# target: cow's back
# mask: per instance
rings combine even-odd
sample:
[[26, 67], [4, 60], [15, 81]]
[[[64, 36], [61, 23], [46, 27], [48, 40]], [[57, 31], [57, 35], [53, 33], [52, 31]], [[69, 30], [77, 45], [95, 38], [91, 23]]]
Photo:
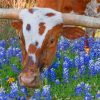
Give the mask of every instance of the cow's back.
[[40, 7], [46, 7], [54, 9], [58, 11], [60, 11], [64, 13], [66, 13], [69, 12], [67, 13], [74, 12], [80, 14], [84, 14], [84, 12], [86, 8], [86, 5], [92, 0], [37, 0], [38, 4], [37, 6]]

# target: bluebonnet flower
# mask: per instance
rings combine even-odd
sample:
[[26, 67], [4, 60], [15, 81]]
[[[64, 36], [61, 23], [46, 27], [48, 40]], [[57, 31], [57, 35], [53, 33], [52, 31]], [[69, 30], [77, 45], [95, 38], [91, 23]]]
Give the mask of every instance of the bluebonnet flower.
[[27, 98], [23, 96], [19, 96], [19, 98], [17, 95], [16, 100], [27, 100]]
[[73, 48], [77, 51], [79, 52], [84, 51], [84, 44], [85, 38], [79, 38], [81, 39], [77, 39], [74, 43]]
[[91, 86], [89, 84], [85, 84], [84, 89], [84, 94], [86, 94], [90, 93], [91, 89]]
[[84, 64], [87, 66], [89, 64], [90, 56], [87, 54], [85, 54], [84, 59]]
[[91, 94], [90, 93], [87, 93], [86, 95], [85, 93], [84, 100], [93, 100], [93, 98]]
[[75, 66], [78, 67], [80, 66], [80, 60], [79, 56], [76, 56], [75, 59]]
[[11, 98], [13, 98], [17, 97], [18, 93], [18, 86], [17, 82], [13, 82], [12, 84], [11, 82], [10, 88], [11, 86], [10, 97]]
[[61, 52], [59, 51], [57, 51], [56, 54], [57, 59], [60, 60], [61, 58]]
[[6, 41], [5, 40], [1, 40], [0, 43], [0, 47], [1, 47], [5, 48], [6, 46]]
[[73, 80], [77, 80], [78, 79], [78, 75], [73, 75], [72, 78]]
[[2, 69], [2, 62], [0, 60], [0, 69]]
[[14, 71], [17, 73], [19, 73], [20, 72], [18, 68], [17, 69], [17, 65], [13, 64], [12, 65], [11, 67], [13, 70]]
[[93, 37], [89, 37], [88, 40], [89, 44], [89, 48], [91, 48], [93, 46], [94, 42], [94, 38]]
[[99, 60], [95, 62], [95, 70], [97, 74], [100, 73], [100, 60]]
[[23, 94], [27, 96], [28, 94], [27, 88], [23, 86], [21, 86], [20, 89]]
[[22, 52], [20, 52], [15, 55], [19, 58], [19, 62], [22, 62]]
[[31, 100], [41, 100], [41, 91], [38, 89], [36, 89], [33, 96], [29, 99]]
[[43, 72], [41, 72], [40, 75], [40, 79], [42, 82], [45, 78], [45, 76]]
[[96, 99], [99, 100], [100, 98], [100, 91], [99, 89], [96, 95]]
[[82, 88], [80, 84], [78, 84], [75, 88], [76, 97], [77, 96], [81, 96], [82, 94], [83, 89]]
[[59, 66], [60, 62], [58, 61], [54, 62], [50, 67], [51, 68], [57, 69]]
[[45, 85], [44, 87], [43, 85], [42, 94], [41, 94], [43, 98], [44, 96], [44, 100], [52, 100], [50, 90], [50, 85]]
[[50, 78], [54, 83], [56, 79], [56, 73], [54, 69], [52, 67], [50, 70]]
[[91, 86], [88, 84], [83, 83], [85, 82], [79, 82], [81, 83], [77, 85], [75, 89], [75, 92], [77, 96], [81, 96], [84, 92], [84, 100], [92, 100], [93, 97], [90, 92], [91, 92]]
[[13, 48], [13, 51], [12, 56], [16, 56], [16, 48]]
[[58, 79], [57, 78], [55, 82], [58, 86], [60, 84], [60, 80]]
[[[72, 61], [69, 57], [65, 56], [64, 57], [64, 62], [65, 62], [69, 65], [67, 66], [71, 68], [73, 65], [74, 67], [73, 59]], [[63, 63], [63, 64], [64, 64], [65, 63]]]
[[43, 72], [40, 73], [40, 78], [43, 82], [43, 80], [48, 78], [48, 73], [49, 75], [48, 69], [44, 69]]
[[79, 56], [84, 58], [86, 53], [84, 52], [86, 51], [81, 51], [77, 54], [79, 54]]
[[79, 73], [81, 77], [84, 73], [85, 75], [86, 68], [83, 64], [81, 67], [80, 65], [79, 72]]
[[64, 67], [62, 68], [69, 68], [69, 63], [66, 61], [64, 61], [62, 66]]
[[6, 49], [2, 47], [0, 47], [0, 52], [6, 52]]
[[11, 89], [15, 89], [18, 90], [18, 85], [17, 81], [12, 83], [11, 82], [11, 86], [10, 84]]
[[45, 78], [48, 78], [48, 69], [44, 69], [44, 74]]
[[85, 84], [84, 89], [84, 100], [92, 100], [93, 97], [90, 92], [91, 92], [91, 86], [89, 84]]
[[9, 42], [12, 47], [19, 47], [18, 39], [16, 38], [11, 38], [10, 37]]
[[0, 97], [4, 97], [5, 95], [5, 91], [3, 87], [0, 87]]
[[66, 82], [69, 83], [69, 70], [67, 62], [64, 62], [63, 65], [63, 80], [65, 84]]
[[2, 60], [6, 58], [6, 53], [7, 52], [4, 51], [0, 52], [0, 59], [2, 59]]
[[69, 40], [68, 40], [63, 37], [61, 37], [59, 42], [57, 46], [57, 50], [60, 51], [61, 50], [65, 51], [69, 48], [70, 44]]
[[80, 66], [83, 66], [84, 64], [84, 57], [82, 56], [80, 56]]
[[5, 58], [7, 59], [3, 59], [3, 62], [2, 60], [3, 64], [9, 64], [9, 59]]
[[6, 53], [8, 59], [9, 58], [10, 59], [12, 57], [13, 53], [13, 48], [11, 47], [9, 47]]
[[80, 82], [80, 85], [83, 89], [85, 87], [85, 83], [84, 82]]
[[73, 49], [77, 51], [78, 51], [78, 48], [79, 44], [77, 40], [75, 42], [74, 40]]
[[4, 100], [4, 97], [0, 97], [0, 100]]
[[100, 69], [99, 64], [100, 66], [100, 61], [98, 61], [94, 62], [94, 60], [90, 60], [89, 63], [89, 68], [91, 75], [95, 75], [99, 73], [100, 73]]
[[95, 52], [91, 50], [90, 49], [90, 54], [89, 55], [91, 60], [95, 58]]

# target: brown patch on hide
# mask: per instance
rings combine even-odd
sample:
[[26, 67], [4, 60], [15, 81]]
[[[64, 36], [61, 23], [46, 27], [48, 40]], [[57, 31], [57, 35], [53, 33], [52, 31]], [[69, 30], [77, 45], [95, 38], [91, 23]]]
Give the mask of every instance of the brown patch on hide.
[[21, 31], [22, 30], [22, 26], [23, 22], [21, 21], [13, 21], [11, 24], [11, 26], [15, 28], [15, 30], [16, 28], [18, 32], [17, 33]]
[[46, 27], [45, 28], [45, 23], [43, 22], [42, 21], [39, 25], [39, 33], [41, 36], [44, 32]]
[[28, 49], [28, 53], [35, 53], [37, 49], [36, 45], [32, 44], [30, 44]]
[[28, 10], [32, 15], [33, 13], [34, 12], [32, 8]]
[[32, 30], [31, 29], [31, 25], [29, 24], [27, 24], [26, 29], [28, 31]]
[[51, 17], [55, 15], [54, 13], [47, 13], [46, 16]]
[[48, 0], [50, 1], [44, 0], [37, 0], [37, 4], [39, 4], [36, 6], [46, 8], [51, 8], [64, 13], [70, 13], [71, 11], [75, 12], [79, 14], [84, 14], [84, 12], [86, 8], [86, 5], [92, 0]]

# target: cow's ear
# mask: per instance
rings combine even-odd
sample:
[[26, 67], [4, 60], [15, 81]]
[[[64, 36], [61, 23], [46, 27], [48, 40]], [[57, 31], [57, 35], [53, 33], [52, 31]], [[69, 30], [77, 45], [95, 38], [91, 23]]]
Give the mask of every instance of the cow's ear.
[[64, 27], [61, 35], [71, 40], [73, 40], [84, 36], [85, 35], [85, 31], [81, 28], [77, 27]]
[[14, 21], [11, 23], [11, 27], [12, 26], [16, 29], [17, 29], [18, 32], [21, 31], [22, 27], [22, 23], [23, 25], [22, 21]]

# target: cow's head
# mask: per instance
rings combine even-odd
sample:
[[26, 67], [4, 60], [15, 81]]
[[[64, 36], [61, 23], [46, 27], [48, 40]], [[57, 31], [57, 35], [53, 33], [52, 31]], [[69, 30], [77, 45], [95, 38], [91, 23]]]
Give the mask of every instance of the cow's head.
[[23, 61], [23, 65], [24, 69], [23, 70], [20, 74], [19, 76], [19, 80], [21, 84], [29, 87], [37, 87], [39, 84], [40, 83], [39, 78], [40, 70], [44, 67], [48, 67], [50, 64], [55, 54], [58, 40], [59, 35], [60, 36], [62, 28], [62, 22], [63, 22], [61, 17], [61, 13], [55, 11], [50, 9], [41, 9], [35, 8], [37, 9], [31, 9], [22, 11], [21, 15], [22, 19], [22, 21], [17, 21], [12, 23], [12, 25], [19, 31], [17, 32], [19, 37], [20, 43], [22, 49]]
[[[23, 61], [23, 66], [24, 68], [22, 72], [20, 73], [19, 78], [20, 84], [24, 86], [33, 87], [38, 87], [40, 83], [39, 78], [40, 70], [44, 67], [48, 67], [50, 64], [55, 54], [58, 40], [59, 36], [62, 35], [68, 38], [73, 39], [71, 38], [75, 39], [77, 34], [76, 32], [74, 35], [74, 27], [72, 32], [71, 30], [70, 32], [71, 28], [66, 29], [61, 27], [64, 26], [61, 24], [76, 25], [80, 25], [88, 27], [92, 27], [99, 28], [100, 26], [99, 19], [89, 17], [85, 16], [69, 14], [63, 14], [54, 10], [46, 8], [34, 8], [32, 9], [17, 10], [9, 9], [10, 10], [4, 9], [0, 9], [0, 18], [6, 18], [21, 19], [21, 21], [17, 21], [12, 23], [12, 25], [19, 31], [17, 32], [20, 40], [20, 44], [22, 49]], [[71, 33], [69, 34], [73, 34], [68, 36], [65, 34], [61, 34], [61, 32], [67, 33], [68, 35], [67, 31]], [[82, 32], [82, 34], [83, 37], [84, 32], [80, 30], [79, 32]], [[79, 34], [78, 35], [79, 38], [81, 35]], [[72, 36], [76, 35], [75, 36], [75, 37]], [[76, 28], [75, 29], [76, 31]]]

